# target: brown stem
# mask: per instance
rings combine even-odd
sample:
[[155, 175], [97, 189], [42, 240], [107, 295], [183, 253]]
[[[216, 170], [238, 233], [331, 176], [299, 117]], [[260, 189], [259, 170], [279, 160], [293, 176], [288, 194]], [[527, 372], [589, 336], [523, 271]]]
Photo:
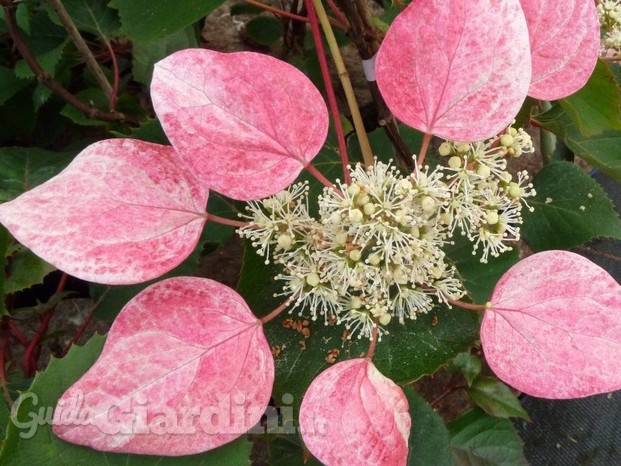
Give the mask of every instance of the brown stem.
[[[295, 20], [310, 23], [309, 18], [286, 11], [263, 3], [256, 0], [244, 0], [244, 2], [270, 12], [278, 16], [284, 17]], [[338, 28], [342, 30], [346, 30], [347, 26], [340, 21], [331, 17], [330, 19], [331, 24]]]
[[50, 89], [57, 95], [84, 114], [88, 118], [109, 122], [126, 123], [133, 126], [139, 126], [139, 120], [119, 112], [110, 112], [102, 111], [87, 104], [81, 101], [56, 81], [43, 69], [30, 50], [19, 31], [16, 20], [16, 6], [14, 0], [3, 0], [3, 7], [8, 31], [18, 51], [41, 83]]
[[113, 93], [113, 88], [108, 81], [105, 75], [76, 26], [69, 14], [60, 0], [48, 0], [56, 12], [66, 31], [84, 60], [87, 66], [109, 99]]

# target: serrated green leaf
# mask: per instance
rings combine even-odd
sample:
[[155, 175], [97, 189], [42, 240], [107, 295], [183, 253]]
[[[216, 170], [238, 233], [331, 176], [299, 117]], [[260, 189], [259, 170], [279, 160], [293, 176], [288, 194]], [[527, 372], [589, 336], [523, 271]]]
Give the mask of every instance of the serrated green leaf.
[[17, 254], [12, 254], [9, 267], [7, 271], [7, 276], [4, 282], [4, 294], [13, 293], [27, 289], [37, 284], [42, 283], [44, 278], [50, 273], [56, 270], [56, 267], [46, 262], [24, 247], [20, 247]]
[[524, 223], [521, 230], [523, 238], [534, 251], [553, 249], [568, 249], [593, 238], [602, 237], [621, 238], [621, 222], [611, 201], [598, 183], [573, 164], [566, 162], [556, 162], [549, 165], [536, 175], [533, 182], [537, 195], [527, 200], [534, 209], [533, 213], [524, 208], [522, 212]]
[[[50, 466], [87, 465], [91, 466], [126, 465], [145, 465], [169, 462], [168, 457], [147, 456], [107, 453], [68, 443], [60, 439], [53, 434], [50, 421], [54, 407], [61, 396], [95, 361], [102, 350], [105, 338], [96, 334], [84, 347], [73, 346], [65, 358], [59, 359], [53, 358], [45, 371], [37, 374], [29, 391], [23, 394], [17, 402], [16, 410], [8, 429], [8, 434], [0, 452], [0, 463], [18, 466], [30, 466], [34, 464], [43, 464]], [[251, 445], [244, 436], [237, 440], [207, 453], [175, 458], [174, 465], [198, 465], [223, 466], [248, 464]]]
[[[107, 6], [110, 0], [63, 0], [62, 3], [78, 30], [90, 33], [101, 38], [107, 39], [114, 36], [118, 35], [120, 28], [120, 23], [117, 11]], [[54, 9], [48, 5], [48, 10], [53, 21], [58, 25], [62, 24], [58, 18]]]
[[0, 202], [10, 200], [22, 193], [46, 181], [60, 172], [71, 160], [76, 154], [72, 152], [59, 153], [36, 148], [24, 147], [7, 147], [0, 149]]
[[448, 431], [443, 421], [430, 405], [410, 387], [404, 387], [403, 389], [409, 404], [409, 410], [412, 421], [412, 426], [409, 441], [409, 445], [408, 466], [451, 466], [451, 451], [449, 445], [450, 440]]
[[273, 45], [283, 37], [284, 31], [284, 26], [281, 20], [270, 16], [258, 16], [247, 22], [245, 28], [248, 38], [257, 44], [269, 46]]
[[194, 27], [190, 26], [155, 40], [149, 41], [135, 41], [133, 48], [133, 75], [135, 80], [148, 86], [151, 81], [154, 64], [169, 55], [183, 49], [199, 47]]
[[466, 413], [448, 425], [449, 432], [451, 436], [450, 445], [452, 453], [452, 466], [526, 466], [527, 462], [524, 456], [522, 443], [512, 423], [507, 419], [503, 419], [487, 416], [481, 409], [474, 409]]
[[488, 414], [497, 417], [505, 418], [516, 417], [529, 420], [528, 414], [521, 405], [519, 400], [514, 392], [505, 384], [496, 378], [479, 376], [475, 379], [470, 387], [466, 388], [466, 392], [475, 403]]
[[109, 5], [119, 10], [123, 32], [131, 39], [136, 42], [154, 40], [164, 37], [186, 27], [202, 18], [224, 3], [224, 0], [160, 0], [156, 1], [148, 0], [113, 0]]
[[563, 139], [568, 148], [587, 162], [601, 170], [617, 181], [621, 181], [621, 131], [606, 130], [596, 136], [586, 137], [580, 133], [565, 111], [556, 102], [550, 110], [536, 116], [534, 120]]
[[451, 368], [459, 370], [466, 380], [467, 384], [471, 386], [476, 377], [480, 374], [482, 367], [481, 359], [469, 352], [463, 352], [456, 356], [451, 363]]
[[603, 60], [598, 60], [595, 70], [584, 87], [577, 92], [566, 98], [559, 101], [560, 106], [565, 110], [582, 135], [589, 137], [600, 134], [605, 130], [621, 130], [621, 92], [611, 70]]
[[21, 79], [17, 78], [13, 70], [12, 69], [0, 66], [0, 83], [3, 83], [0, 87], [0, 106], [16, 94], [25, 87], [30, 84], [30, 80]]
[[[440, 306], [428, 314], [419, 316], [417, 320], [401, 325], [395, 319], [387, 328], [390, 333], [383, 336], [376, 349], [373, 361], [382, 374], [398, 383], [406, 383], [432, 373], [460, 352], [469, 348], [477, 337], [479, 328], [477, 316], [457, 308], [449, 310]], [[325, 325], [321, 319], [314, 322], [298, 316], [299, 310], [292, 316], [283, 314], [267, 324], [265, 330], [267, 338], [277, 354], [275, 359], [276, 377], [273, 395], [278, 399], [285, 394], [293, 395], [295, 406], [299, 406], [303, 395], [312, 380], [331, 364], [326, 360], [332, 350], [339, 350], [337, 361], [362, 356], [366, 353], [370, 342], [366, 339], [343, 340], [345, 329], [342, 325]], [[282, 288], [274, 279], [278, 269], [271, 265], [265, 265], [263, 259], [247, 244], [238, 290], [247, 301], [251, 309], [259, 316], [266, 315], [284, 301], [283, 297], [274, 298], [273, 294]], [[308, 329], [308, 338], [285, 323], [287, 318], [295, 320]]]
[[44, 85], [40, 83], [38, 83], [34, 90], [33, 95], [33, 105], [36, 112], [52, 97], [53, 93], [51, 89]]
[[486, 264], [480, 263], [480, 254], [472, 255], [472, 244], [466, 237], [456, 233], [453, 239], [455, 244], [449, 245], [444, 249], [447, 255], [455, 265], [462, 279], [464, 287], [475, 303], [482, 304], [488, 301], [497, 282], [500, 278], [508, 269], [519, 261], [519, 252], [517, 248], [499, 255], [499, 257], [490, 257]]
[[[46, 71], [52, 76], [55, 76], [57, 67], [61, 60], [64, 49], [68, 42], [67, 36], [63, 28], [56, 25], [52, 22], [46, 12], [42, 10], [38, 10], [30, 16], [30, 34], [24, 37], [30, 50], [41, 66]], [[15, 73], [18, 78], [27, 79], [33, 78], [35, 75], [24, 60], [20, 60], [15, 67]]]

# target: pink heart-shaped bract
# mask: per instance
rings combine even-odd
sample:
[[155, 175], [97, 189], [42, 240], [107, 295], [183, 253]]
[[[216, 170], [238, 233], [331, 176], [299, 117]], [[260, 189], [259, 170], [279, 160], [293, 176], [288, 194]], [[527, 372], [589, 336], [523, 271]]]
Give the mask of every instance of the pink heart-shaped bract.
[[357, 358], [340, 362], [322, 372], [310, 385], [301, 404], [299, 419], [301, 435], [309, 451], [320, 461], [328, 466], [337, 465], [405, 465], [408, 457], [408, 440], [410, 433], [411, 422], [408, 403], [403, 391], [391, 380], [382, 375], [371, 362], [363, 358]]
[[175, 148], [190, 164], [199, 178], [211, 189], [235, 199], [250, 200], [272, 195], [286, 188], [319, 151], [325, 141], [329, 121], [326, 106], [319, 92], [305, 75], [287, 63], [265, 55], [249, 52], [225, 54], [203, 49], [188, 49], [173, 54], [156, 64], [151, 87], [153, 104], [168, 137]]
[[554, 100], [566, 97], [583, 87], [592, 73], [596, 64], [600, 46], [600, 27], [595, 2], [591, 0], [521, 0], [522, 5], [529, 29], [532, 59], [532, 81], [528, 94], [538, 99]]
[[388, 106], [397, 118], [416, 129], [448, 139], [463, 141], [474, 141], [492, 136], [505, 128], [517, 114], [526, 96], [531, 76], [531, 66], [527, 26], [518, 0], [414, 0], [393, 22], [378, 52], [376, 66], [377, 83]]
[[112, 139], [97, 142], [84, 149], [65, 170], [50, 180], [10, 202], [0, 205], [0, 221], [9, 229], [16, 239], [42, 258], [67, 273], [88, 281], [110, 284], [126, 284], [142, 282], [159, 276], [181, 263], [195, 248], [206, 220], [207, 189], [201, 186], [171, 147], [129, 139]]
[[575, 398], [621, 389], [621, 288], [607, 272], [584, 257], [565, 251], [545, 251], [526, 258], [507, 271], [495, 287], [491, 301], [492, 307], [484, 315], [481, 331], [481, 343], [488, 363], [497, 376], [517, 389], [530, 395], [547, 398]]
[[113, 324], [101, 355], [88, 372], [64, 393], [54, 412], [54, 432], [66, 441], [105, 451], [173, 456], [194, 454], [212, 449], [229, 442], [245, 433], [259, 421], [269, 401], [274, 378], [274, 361], [260, 322], [237, 293], [226, 286], [205, 278], [177, 277], [153, 284], [131, 300], [123, 309]]

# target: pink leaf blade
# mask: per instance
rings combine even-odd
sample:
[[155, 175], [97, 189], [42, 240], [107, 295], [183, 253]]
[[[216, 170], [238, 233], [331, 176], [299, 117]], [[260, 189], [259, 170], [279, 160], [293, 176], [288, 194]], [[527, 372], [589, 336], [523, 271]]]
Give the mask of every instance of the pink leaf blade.
[[500, 378], [517, 389], [530, 395], [548, 398], [574, 398], [612, 391], [621, 388], [621, 372], [617, 366], [621, 355], [621, 287], [608, 273], [584, 257], [566, 251], [546, 251], [526, 258], [507, 272], [497, 284], [491, 300], [492, 308], [485, 313], [481, 329], [481, 341], [486, 358], [492, 369]]
[[548, 0], [521, 0], [522, 5], [529, 29], [532, 58], [532, 80], [528, 94], [535, 98], [545, 100], [556, 100], [569, 96], [583, 87], [595, 68], [600, 48], [600, 27], [595, 3], [590, 0], [570, 0], [563, 2]]
[[360, 358], [340, 362], [322, 372], [311, 384], [306, 393], [300, 408], [300, 428], [303, 439], [310, 452], [323, 463], [330, 466], [335, 465], [363, 464], [370, 465], [406, 465], [408, 453], [408, 441], [411, 424], [408, 403], [403, 391], [389, 379], [383, 376], [370, 361]]
[[205, 209], [209, 193], [190, 173], [171, 147], [129, 139], [112, 139], [97, 142], [84, 149], [65, 170], [54, 178], [10, 202], [0, 205], [0, 220], [19, 241], [45, 260], [66, 272], [84, 280], [108, 284], [126, 284], [142, 282], [159, 276], [181, 263], [195, 248], [206, 220]]
[[393, 22], [378, 52], [376, 70], [378, 86], [390, 109], [398, 119], [418, 130], [452, 140], [473, 141], [493, 136], [510, 124], [523, 103], [529, 86], [531, 69], [528, 33], [525, 20], [518, 0], [450, 0], [446, 1], [413, 1]]
[[55, 411], [54, 432], [66, 441], [105, 451], [172, 456], [188, 455], [214, 449], [244, 434], [260, 420], [269, 400], [274, 377], [273, 359], [260, 322], [251, 312], [241, 297], [230, 288], [208, 279], [189, 277], [178, 277], [159, 282], [143, 291], [125, 306], [112, 327], [101, 355], [92, 368], [63, 395]]
[[249, 52], [224, 54], [204, 49], [190, 49], [175, 53], [156, 64], [151, 89], [155, 109], [172, 144], [194, 169], [198, 177], [210, 188], [235, 199], [246, 200], [257, 199], [276, 193], [289, 185], [320, 150], [327, 136], [328, 120], [327, 108], [319, 92], [301, 72], [287, 63], [265, 55]]

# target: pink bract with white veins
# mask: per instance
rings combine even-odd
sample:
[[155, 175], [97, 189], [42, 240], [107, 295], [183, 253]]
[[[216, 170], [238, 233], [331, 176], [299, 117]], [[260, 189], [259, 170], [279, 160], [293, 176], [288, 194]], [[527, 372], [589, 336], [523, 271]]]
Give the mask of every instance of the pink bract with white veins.
[[595, 2], [591, 0], [521, 0], [522, 5], [529, 29], [532, 58], [532, 81], [529, 91], [529, 95], [538, 99], [555, 100], [569, 96], [583, 87], [591, 75], [596, 64], [600, 46], [600, 27]]
[[355, 465], [362, 464], [370, 466], [406, 465], [411, 422], [408, 403], [403, 391], [391, 380], [382, 375], [370, 361], [362, 358], [355, 358], [338, 363], [319, 374], [310, 385], [301, 404], [299, 421], [302, 437], [307, 448], [318, 460], [327, 465]]
[[377, 82], [389, 108], [399, 120], [417, 129], [446, 139], [472, 141], [491, 137], [509, 125], [524, 101], [530, 83], [531, 69], [528, 33], [525, 19], [518, 0], [414, 0], [393, 22], [378, 52], [376, 68]]
[[249, 52], [225, 54], [203, 49], [190, 49], [175, 53], [156, 64], [151, 85], [151, 95], [156, 112], [171, 143], [193, 168], [197, 176], [211, 189], [235, 199], [246, 200], [256, 199], [277, 193], [293, 182], [300, 172], [317, 154], [325, 142], [329, 120], [326, 106], [319, 92], [305, 75], [287, 63], [265, 55]]
[[47, 182], [0, 206], [0, 220], [19, 241], [45, 260], [67, 273], [85, 280], [109, 284], [126, 284], [142, 282], [157, 277], [178, 265], [194, 250], [206, 220], [205, 209], [209, 192], [197, 180], [171, 147], [129, 139], [101, 140], [84, 149], [65, 170]]
[[173, 456], [194, 454], [212, 449], [229, 442], [244, 434], [259, 421], [269, 401], [274, 378], [274, 361], [260, 322], [251, 312], [242, 298], [234, 290], [209, 279], [189, 277], [179, 277], [159, 282], [140, 293], [125, 306], [113, 324], [101, 356], [88, 372], [64, 393], [54, 412], [54, 432], [64, 440], [104, 451]]
[[492, 307], [484, 315], [481, 331], [481, 341], [485, 356], [495, 374], [516, 389], [534, 396], [549, 398], [575, 398], [621, 389], [621, 372], [618, 365], [621, 360], [621, 287], [607, 272], [584, 257], [565, 251], [547, 251], [528, 257], [511, 268], [496, 285], [491, 301]]

